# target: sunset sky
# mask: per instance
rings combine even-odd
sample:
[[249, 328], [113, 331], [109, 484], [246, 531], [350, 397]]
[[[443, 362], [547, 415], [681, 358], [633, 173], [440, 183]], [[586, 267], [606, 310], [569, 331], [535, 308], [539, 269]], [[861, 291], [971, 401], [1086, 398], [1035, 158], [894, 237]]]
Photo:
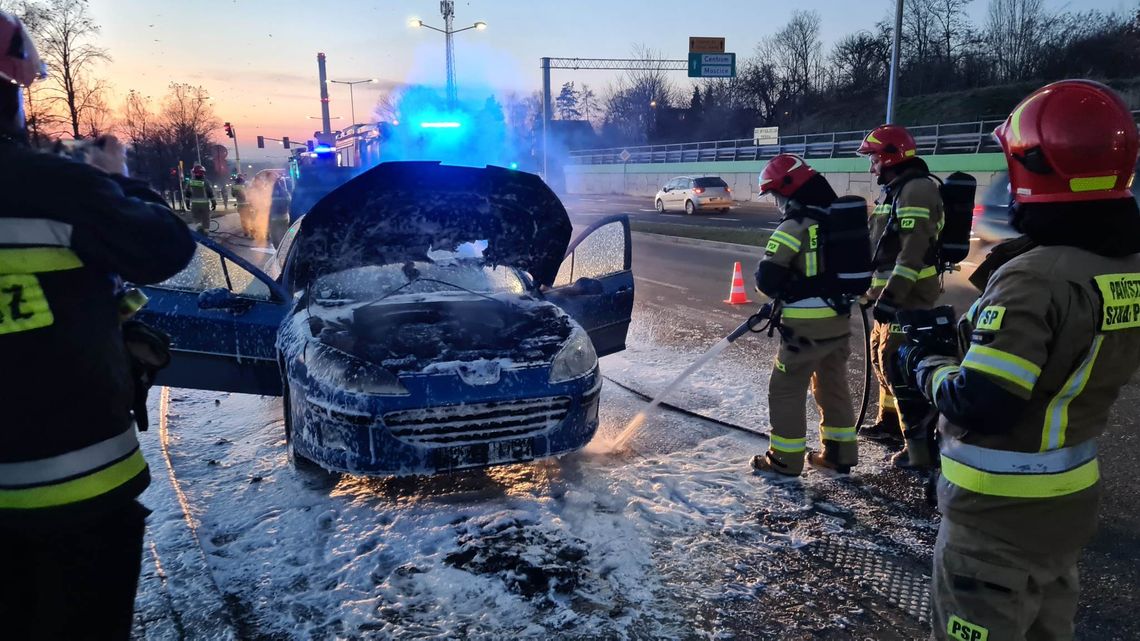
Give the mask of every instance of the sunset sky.
[[[441, 33], [408, 27], [411, 16], [442, 28], [438, 0], [201, 0], [194, 2], [143, 0], [90, 0], [91, 11], [103, 30], [98, 40], [114, 58], [105, 71], [114, 87], [117, 104], [130, 88], [159, 99], [171, 81], [199, 84], [210, 90], [219, 119], [231, 121], [238, 130], [244, 160], [286, 156], [283, 150], [256, 150], [254, 136], [309, 138], [320, 122], [309, 117], [320, 115], [316, 61], [317, 51], [326, 52], [330, 79], [351, 80], [379, 78], [379, 84], [355, 87], [356, 120], [364, 122], [382, 90], [405, 82], [444, 83], [444, 39]], [[643, 43], [669, 58], [685, 58], [689, 35], [726, 36], [729, 50], [748, 57], [759, 40], [784, 25], [795, 8], [816, 9], [823, 15], [823, 38], [828, 43], [849, 32], [870, 27], [890, 12], [894, 1], [808, 0], [786, 4], [767, 0], [583, 0], [457, 0], [455, 28], [483, 19], [490, 28], [455, 35], [459, 87], [489, 93], [528, 92], [540, 88], [540, 56], [627, 57], [635, 43]], [[554, 86], [571, 80], [592, 85], [599, 94], [614, 77], [604, 72], [555, 71]], [[334, 129], [350, 123], [349, 91], [346, 86], [330, 85]], [[1046, 0], [1052, 9], [1074, 7], [1112, 10], [1135, 6], [1121, 0], [1082, 0], [1078, 3]], [[978, 23], [984, 18], [985, 0], [974, 0], [971, 10]], [[687, 78], [678, 72], [677, 83], [687, 86]]]

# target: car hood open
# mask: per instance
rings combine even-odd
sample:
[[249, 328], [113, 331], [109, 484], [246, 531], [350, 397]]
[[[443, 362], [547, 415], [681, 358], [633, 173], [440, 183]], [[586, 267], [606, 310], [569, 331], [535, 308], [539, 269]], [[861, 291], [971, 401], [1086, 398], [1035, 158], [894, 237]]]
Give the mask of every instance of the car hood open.
[[361, 174], [324, 196], [303, 218], [282, 280], [294, 291], [304, 288], [319, 276], [361, 266], [428, 260], [429, 250], [452, 250], [464, 243], [482, 240], [488, 241], [483, 256], [487, 264], [512, 266], [528, 272], [538, 285], [552, 285], [573, 231], [566, 210], [548, 186], [536, 175], [494, 167], [479, 168], [441, 165], [437, 162], [393, 162], [381, 164]]

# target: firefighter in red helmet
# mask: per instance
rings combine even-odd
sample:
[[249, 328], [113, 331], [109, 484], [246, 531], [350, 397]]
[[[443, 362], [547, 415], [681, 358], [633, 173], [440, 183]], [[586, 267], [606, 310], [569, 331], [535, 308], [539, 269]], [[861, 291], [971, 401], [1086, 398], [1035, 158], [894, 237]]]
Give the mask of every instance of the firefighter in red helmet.
[[806, 397], [809, 384], [821, 415], [821, 451], [807, 452], [806, 460], [816, 467], [846, 473], [857, 463], [855, 419], [847, 378], [849, 343], [850, 304], [838, 305], [815, 285], [828, 265], [821, 260], [820, 228], [837, 196], [825, 178], [799, 157], [782, 153], [768, 162], [759, 179], [760, 193], [773, 195], [783, 216], [778, 228], [773, 232], [756, 274], [758, 289], [780, 304], [781, 344], [769, 382], [770, 447], [766, 453], [752, 458], [754, 470], [797, 476], [803, 471], [806, 448]]
[[1126, 105], [1110, 88], [1092, 81], [1070, 80], [1049, 84], [1026, 97], [995, 132], [1007, 159], [1012, 199], [1011, 223], [1024, 235], [991, 254], [970, 279], [984, 291], [959, 324], [965, 357], [929, 356], [917, 362], [912, 379], [940, 413], [942, 476], [937, 486], [942, 518], [933, 558], [934, 632], [937, 639], [1072, 639], [1078, 600], [1078, 557], [1095, 530], [1100, 489], [1096, 439], [1105, 429], [1109, 410], [1140, 362], [1140, 213], [1130, 188], [1138, 151], [1137, 128]]
[[904, 127], [887, 124], [870, 131], [857, 151], [868, 158], [871, 170], [882, 189], [870, 219], [874, 275], [867, 297], [873, 304], [874, 327], [871, 338], [871, 360], [880, 388], [878, 421], [860, 433], [875, 440], [896, 442], [901, 438], [906, 447], [891, 460], [900, 467], [919, 468], [932, 465], [931, 439], [932, 429], [924, 404], [897, 400], [891, 386], [894, 355], [906, 340], [895, 314], [900, 310], [928, 310], [934, 307], [941, 292], [936, 263], [936, 242], [944, 221], [944, 208], [939, 189], [926, 164], [917, 154], [915, 140]]
[[206, 170], [201, 164], [195, 164], [191, 171], [191, 178], [187, 180], [185, 189], [186, 197], [186, 205], [198, 225], [198, 231], [204, 234], [209, 232], [210, 212], [216, 210], [216, 200], [212, 187], [206, 177]]

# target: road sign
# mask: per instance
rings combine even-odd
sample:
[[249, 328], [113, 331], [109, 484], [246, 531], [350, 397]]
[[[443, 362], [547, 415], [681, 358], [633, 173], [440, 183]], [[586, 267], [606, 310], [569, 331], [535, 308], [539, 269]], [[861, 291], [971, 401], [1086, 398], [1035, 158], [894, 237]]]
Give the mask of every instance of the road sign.
[[725, 37], [689, 37], [689, 53], [725, 53]]
[[736, 73], [736, 53], [689, 53], [688, 77], [720, 78], [735, 77]]
[[754, 129], [754, 145], [774, 145], [779, 144], [779, 127], [759, 127]]
[[619, 155], [620, 160], [624, 163], [629, 161], [631, 155], [629, 151], [624, 148]]

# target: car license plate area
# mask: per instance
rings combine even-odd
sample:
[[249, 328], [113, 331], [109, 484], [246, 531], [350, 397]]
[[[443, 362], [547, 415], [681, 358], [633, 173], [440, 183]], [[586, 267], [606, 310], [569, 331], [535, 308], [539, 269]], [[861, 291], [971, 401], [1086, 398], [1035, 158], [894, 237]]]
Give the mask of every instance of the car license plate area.
[[439, 470], [454, 470], [505, 463], [513, 463], [534, 460], [532, 438], [517, 439], [439, 448], [433, 451], [434, 467]]

